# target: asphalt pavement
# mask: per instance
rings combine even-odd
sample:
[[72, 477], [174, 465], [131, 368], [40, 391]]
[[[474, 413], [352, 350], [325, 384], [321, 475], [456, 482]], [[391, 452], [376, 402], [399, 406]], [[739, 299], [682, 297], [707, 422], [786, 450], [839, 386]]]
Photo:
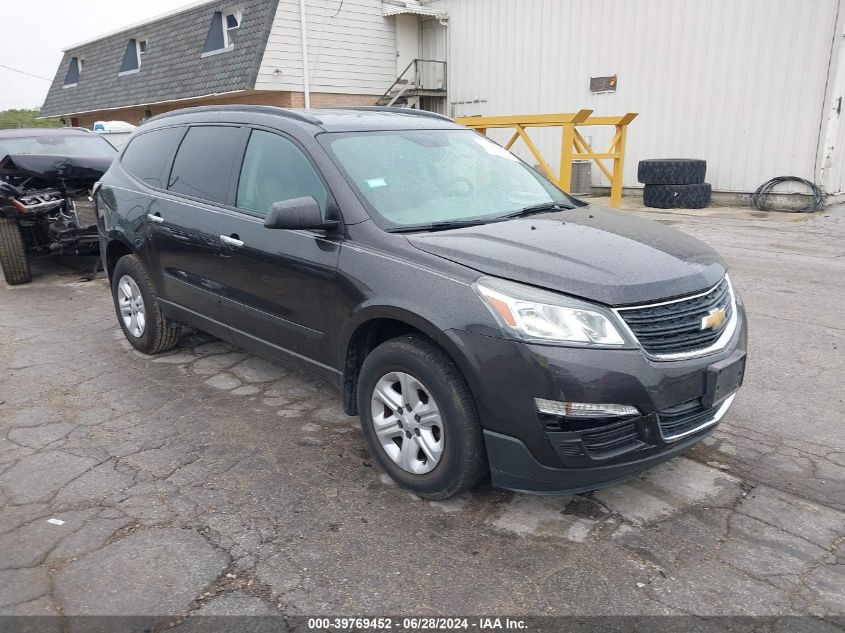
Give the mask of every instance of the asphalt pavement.
[[0, 288], [0, 615], [53, 615], [38, 622], [46, 630], [81, 630], [81, 615], [139, 615], [152, 619], [154, 631], [186, 626], [203, 614], [272, 615], [582, 615], [765, 616], [773, 631], [782, 620], [816, 631], [845, 625], [845, 387], [845, 213], [806, 216], [717, 209], [696, 213], [643, 213], [701, 238], [722, 252], [750, 314], [747, 379], [731, 411], [715, 433], [692, 451], [628, 483], [594, 493], [568, 497], [528, 496], [483, 486], [447, 502], [428, 502], [394, 486], [369, 457], [357, 421], [342, 414], [338, 391], [312, 376], [262, 360], [199, 332], [185, 337], [174, 352], [148, 358], [130, 348], [118, 328], [105, 279], [82, 280], [86, 261], [54, 259], [37, 264], [32, 285]]

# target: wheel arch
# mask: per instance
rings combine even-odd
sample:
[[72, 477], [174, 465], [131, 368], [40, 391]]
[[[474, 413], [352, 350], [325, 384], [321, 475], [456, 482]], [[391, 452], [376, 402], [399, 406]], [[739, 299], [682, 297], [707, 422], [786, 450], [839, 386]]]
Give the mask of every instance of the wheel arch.
[[343, 369], [342, 390], [344, 411], [349, 415], [358, 415], [357, 392], [357, 385], [360, 369], [367, 355], [380, 344], [390, 339], [407, 334], [423, 335], [440, 347], [457, 366], [469, 386], [474, 399], [474, 389], [468, 373], [469, 364], [456, 344], [448, 333], [423, 316], [410, 310], [393, 306], [369, 306], [359, 312], [348, 322], [342, 333], [340, 349], [343, 356], [341, 360]]
[[126, 255], [135, 253], [135, 250], [124, 236], [119, 233], [109, 236], [106, 246], [105, 253], [103, 253], [103, 263], [109, 280], [111, 281], [115, 267], [120, 258]]

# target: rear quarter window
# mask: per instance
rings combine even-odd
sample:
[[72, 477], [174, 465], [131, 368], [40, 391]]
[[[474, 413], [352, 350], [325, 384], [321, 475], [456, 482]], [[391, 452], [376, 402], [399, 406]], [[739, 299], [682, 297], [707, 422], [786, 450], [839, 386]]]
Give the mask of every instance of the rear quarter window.
[[184, 132], [184, 128], [178, 127], [171, 127], [153, 130], [137, 136], [131, 140], [124, 153], [121, 162], [124, 168], [132, 175], [152, 187], [164, 188], [167, 169], [171, 158], [178, 142]]

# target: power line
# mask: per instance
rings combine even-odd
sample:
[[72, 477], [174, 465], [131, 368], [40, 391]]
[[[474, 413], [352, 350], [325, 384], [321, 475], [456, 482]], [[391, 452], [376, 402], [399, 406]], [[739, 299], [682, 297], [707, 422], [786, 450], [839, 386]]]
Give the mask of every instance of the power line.
[[15, 72], [35, 78], [47, 81], [52, 82], [52, 79], [47, 78], [37, 75], [24, 71], [8, 66], [4, 64], [0, 64], [0, 67], [4, 68], [11, 71]]

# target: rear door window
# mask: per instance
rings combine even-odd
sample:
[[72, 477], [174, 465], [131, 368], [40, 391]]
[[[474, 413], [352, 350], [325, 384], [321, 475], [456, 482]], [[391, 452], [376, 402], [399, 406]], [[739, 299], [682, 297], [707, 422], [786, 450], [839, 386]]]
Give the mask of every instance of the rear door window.
[[171, 127], [158, 129], [137, 136], [130, 142], [123, 155], [122, 162], [125, 169], [132, 175], [152, 187], [163, 188], [165, 176], [172, 155], [184, 131], [183, 127]]
[[253, 130], [246, 151], [240, 175], [237, 196], [237, 207], [257, 213], [262, 216], [266, 215], [273, 203], [300, 197], [311, 196], [316, 199], [325, 216], [327, 193], [325, 185], [304, 153], [290, 140], [280, 135], [260, 130]]
[[228, 195], [234, 169], [236, 169], [237, 157], [243, 132], [242, 128], [226, 126], [199, 126], [189, 128], [176, 153], [168, 184], [168, 190], [211, 202], [228, 205]]

